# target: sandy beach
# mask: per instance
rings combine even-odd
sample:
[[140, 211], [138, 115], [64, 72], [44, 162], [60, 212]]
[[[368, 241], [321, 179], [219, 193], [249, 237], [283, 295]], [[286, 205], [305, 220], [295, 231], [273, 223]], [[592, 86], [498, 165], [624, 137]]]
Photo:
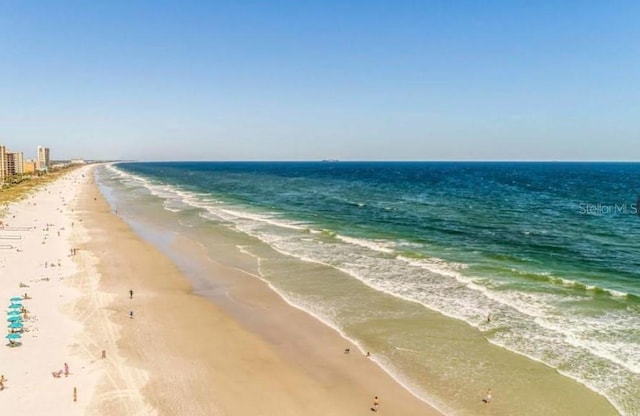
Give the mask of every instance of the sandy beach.
[[[35, 415], [51, 414], [53, 408], [56, 414], [82, 415], [87, 413], [99, 378], [104, 369], [88, 348], [90, 340], [86, 335], [86, 320], [95, 310], [76, 311], [77, 302], [91, 291], [91, 279], [97, 279], [71, 254], [72, 242], [82, 238], [82, 228], [73, 222], [75, 200], [82, 189], [82, 171], [78, 170], [54, 182], [41, 187], [39, 191], [9, 206], [3, 219], [4, 226], [0, 231], [0, 299], [6, 309], [11, 303], [10, 298], [29, 297], [19, 302], [28, 312], [24, 315], [23, 330], [15, 341], [18, 346], [9, 348], [7, 339], [3, 336], [3, 345], [0, 349], [0, 373], [5, 377], [4, 388], [0, 393], [0, 406], [7, 415], [16, 413]], [[5, 323], [8, 314], [4, 312]]]
[[[217, 265], [215, 273], [230, 278], [239, 277], [246, 282], [231, 294], [236, 302], [251, 310], [256, 319], [264, 315], [287, 322], [288, 333], [280, 333], [277, 341], [252, 331], [232, 319], [205, 297], [192, 293], [191, 286], [175, 265], [156, 248], [143, 241], [122, 221], [112, 213], [96, 187], [90, 186], [79, 205], [87, 217], [84, 224], [88, 229], [99, 230], [83, 248], [99, 256], [100, 289], [115, 298], [109, 306], [113, 320], [121, 326], [121, 336], [114, 348], [127, 357], [128, 364], [146, 370], [150, 380], [142, 389], [147, 402], [161, 414], [211, 415], [216, 414], [251, 415], [347, 415], [371, 413], [374, 396], [380, 396], [380, 413], [410, 415], [439, 414], [410, 394], [338, 334], [304, 313], [289, 306], [257, 279], [233, 268]], [[101, 415], [109, 410], [126, 408], [127, 397], [116, 400], [96, 402]], [[104, 385], [105, 390], [117, 391], [119, 387]], [[288, 345], [284, 352], [273, 343]], [[134, 291], [133, 299], [129, 299], [129, 289]], [[350, 346], [353, 353], [343, 353]]]
[[[7, 377], [0, 398], [0, 408], [32, 415], [56, 414], [135, 415], [316, 415], [371, 414], [375, 396], [379, 396], [378, 413], [399, 415], [440, 414], [405, 390], [372, 361], [332, 329], [287, 304], [258, 279], [236, 268], [215, 264], [216, 277], [242, 283], [225, 295], [260, 325], [253, 326], [239, 323], [208, 299], [194, 292], [188, 281], [165, 255], [135, 234], [118, 216], [113, 213], [93, 181], [90, 167], [74, 171], [21, 202], [10, 205], [2, 233], [0, 297], [9, 306], [9, 298], [27, 293], [31, 299], [22, 301], [29, 313], [19, 346], [0, 348], [0, 373]], [[69, 375], [64, 375], [64, 363], [69, 364]], [[61, 378], [51, 375], [62, 369]]]
[[640, 99], [638, 53], [625, 45], [640, 34], [639, 2], [526, 2], [308, 2], [170, 1], [155, 2], [115, 1], [53, 2], [6, 1], [2, 3], [0, 86], [0, 302], [5, 325], [0, 346], [0, 415], [183, 416], [349, 416], [381, 414], [402, 416], [640, 416], [640, 135], [635, 106]]

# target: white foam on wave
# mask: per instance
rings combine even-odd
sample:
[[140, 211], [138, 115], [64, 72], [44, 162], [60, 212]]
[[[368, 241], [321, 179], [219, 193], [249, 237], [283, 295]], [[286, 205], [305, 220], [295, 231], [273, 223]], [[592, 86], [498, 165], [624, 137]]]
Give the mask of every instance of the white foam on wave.
[[266, 214], [250, 213], [246, 211], [236, 210], [228, 208], [221, 208], [216, 211], [225, 214], [226, 214], [228, 218], [243, 219], [254, 221], [271, 225], [278, 227], [286, 228], [296, 230], [306, 230], [307, 226], [297, 222], [283, 220], [279, 218], [274, 214]]
[[109, 165], [108, 167], [113, 171], [119, 173], [121, 176], [121, 180], [120, 182], [126, 185], [142, 186], [143, 187], [148, 188], [152, 186], [152, 182], [145, 178], [140, 176], [138, 176], [120, 169], [115, 165]]
[[585, 284], [576, 280], [569, 279], [563, 278], [554, 278], [554, 280], [560, 281], [562, 285], [567, 287], [578, 288], [584, 288], [585, 290], [593, 292], [598, 291], [602, 293], [607, 294], [613, 297], [622, 298], [628, 297], [629, 293], [613, 289], [608, 288], [604, 288], [591, 284]]
[[468, 266], [461, 263], [448, 262], [442, 259], [435, 257], [430, 257], [427, 259], [417, 259], [400, 256], [396, 257], [412, 266], [424, 269], [437, 274], [454, 278], [461, 282], [468, 283], [472, 281], [459, 272]]
[[611, 296], [621, 298], [627, 298], [629, 295], [629, 293], [611, 289], [606, 289], [604, 290], [608, 291]]
[[560, 317], [540, 319], [538, 323], [545, 328], [565, 334], [567, 343], [579, 348], [585, 348], [593, 355], [617, 364], [635, 373], [640, 375], [640, 317], [619, 311], [611, 311], [605, 314], [591, 317], [587, 316], [567, 314]]
[[358, 238], [343, 236], [345, 235], [336, 234], [336, 238], [347, 243], [356, 245], [370, 249], [379, 252], [387, 254], [395, 253], [393, 248], [394, 244], [388, 241], [380, 240], [374, 240]]
[[170, 204], [164, 203], [163, 206], [164, 209], [171, 212], [177, 213], [182, 211], [182, 209], [178, 208], [174, 208], [169, 205]]

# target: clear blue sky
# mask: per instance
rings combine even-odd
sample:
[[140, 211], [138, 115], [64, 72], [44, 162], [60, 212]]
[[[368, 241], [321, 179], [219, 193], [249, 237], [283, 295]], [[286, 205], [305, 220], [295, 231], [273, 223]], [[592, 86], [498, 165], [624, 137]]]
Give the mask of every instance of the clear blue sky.
[[125, 158], [153, 160], [312, 160], [329, 158], [363, 160], [640, 160], [640, 1], [376, 1], [237, 1], [56, 1], [0, 0], [0, 143], [33, 158], [37, 144], [51, 147], [52, 158]]

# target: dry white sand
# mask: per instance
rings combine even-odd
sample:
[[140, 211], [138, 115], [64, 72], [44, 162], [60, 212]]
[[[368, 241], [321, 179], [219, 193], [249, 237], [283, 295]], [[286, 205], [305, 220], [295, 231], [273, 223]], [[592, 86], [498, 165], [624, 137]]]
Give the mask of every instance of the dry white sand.
[[[117, 356], [102, 361], [100, 347], [85, 329], [87, 321], [101, 314], [101, 310], [109, 301], [105, 294], [95, 292], [99, 279], [94, 267], [95, 261], [91, 253], [80, 251], [73, 257], [70, 250], [88, 237], [74, 209], [75, 201], [90, 177], [88, 166], [74, 171], [55, 181], [47, 184], [24, 200], [10, 204], [3, 219], [4, 227], [0, 229], [0, 300], [3, 322], [7, 325], [7, 314], [10, 298], [27, 294], [30, 298], [21, 302], [28, 312], [19, 346], [10, 347], [4, 334], [0, 348], [0, 374], [5, 376], [4, 390], [0, 392], [0, 409], [2, 414], [45, 415], [59, 414], [72, 415], [88, 415], [99, 378], [106, 375], [108, 366]], [[112, 325], [111, 332], [100, 340], [105, 343], [114, 342], [119, 338], [117, 328]], [[138, 379], [133, 382], [135, 389], [128, 393], [142, 397], [139, 391], [145, 380]], [[51, 372], [63, 370], [66, 362], [70, 373], [55, 379]], [[92, 298], [93, 302], [88, 308], [85, 301], [81, 310], [77, 307], [80, 300]], [[110, 324], [105, 316], [101, 324]], [[77, 389], [77, 401], [74, 401], [74, 389]], [[140, 371], [131, 369], [132, 376]]]

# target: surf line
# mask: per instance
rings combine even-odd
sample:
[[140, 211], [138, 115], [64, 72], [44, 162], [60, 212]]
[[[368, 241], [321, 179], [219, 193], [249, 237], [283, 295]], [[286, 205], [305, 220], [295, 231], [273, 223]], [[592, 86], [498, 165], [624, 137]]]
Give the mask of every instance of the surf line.
[[399, 347], [393, 347], [397, 350], [409, 352], [415, 353], [419, 353], [420, 352], [415, 350]]

